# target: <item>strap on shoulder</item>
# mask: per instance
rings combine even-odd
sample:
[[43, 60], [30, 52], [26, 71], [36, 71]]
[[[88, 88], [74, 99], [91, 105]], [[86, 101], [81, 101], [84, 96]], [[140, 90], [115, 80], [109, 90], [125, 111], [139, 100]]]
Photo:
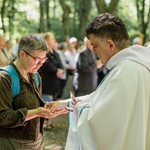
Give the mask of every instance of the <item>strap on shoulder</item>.
[[38, 74], [36, 73], [33, 74], [34, 76], [37, 87], [40, 85], [39, 78]]
[[20, 90], [20, 83], [19, 79], [18, 74], [14, 68], [14, 67], [10, 65], [6, 65], [8, 66], [5, 66], [1, 68], [0, 69], [1, 70], [5, 70], [9, 75], [11, 79], [11, 86], [12, 94], [12, 98], [15, 98], [16, 94], [17, 96]]

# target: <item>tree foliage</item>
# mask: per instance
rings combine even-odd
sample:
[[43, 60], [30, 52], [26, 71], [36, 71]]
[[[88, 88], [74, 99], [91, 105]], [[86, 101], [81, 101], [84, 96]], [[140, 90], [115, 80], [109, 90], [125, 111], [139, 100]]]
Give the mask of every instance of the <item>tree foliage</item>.
[[142, 0], [136, 0], [137, 15], [138, 20], [138, 24], [140, 28], [141, 34], [145, 35], [143, 40], [144, 40], [145, 43], [147, 37], [145, 36], [147, 36], [146, 32], [150, 21], [149, 22], [150, 18], [150, 1]]
[[119, 1], [120, 0], [112, 0], [108, 3], [107, 1], [103, 0], [95, 0], [98, 12], [100, 13], [107, 12], [113, 14], [117, 14], [118, 10], [117, 12], [117, 8]]
[[145, 37], [144, 41], [149, 40], [149, 36], [150, 8], [150, 4], [149, 0], [137, 0], [131, 2], [128, 0], [75, 0], [77, 1], [71, 0], [29, 0], [2, 0], [2, 3], [0, 3], [0, 29], [11, 39], [18, 35], [21, 36], [26, 33], [33, 32], [43, 33], [44, 32], [50, 31], [54, 33], [57, 40], [59, 41], [63, 40], [65, 36], [74, 36], [79, 39], [83, 39], [85, 35], [85, 29], [90, 21], [92, 19], [100, 13], [106, 12], [118, 15], [124, 20], [127, 26], [130, 35], [133, 37], [134, 35], [142, 33]]
[[62, 17], [62, 21], [64, 33], [64, 35], [67, 35], [65, 36], [69, 35], [69, 15], [71, 12], [71, 11], [70, 7], [66, 4], [64, 0], [59, 0], [59, 2], [62, 8], [63, 12]]

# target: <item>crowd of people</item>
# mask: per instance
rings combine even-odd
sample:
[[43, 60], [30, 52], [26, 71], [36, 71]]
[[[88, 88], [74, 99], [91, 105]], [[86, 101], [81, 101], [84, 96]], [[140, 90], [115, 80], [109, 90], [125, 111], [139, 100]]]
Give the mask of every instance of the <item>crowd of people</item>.
[[[20, 85], [20, 90], [18, 95], [14, 98], [12, 104], [12, 97], [11, 80], [8, 73], [1, 68], [0, 75], [0, 130], [0, 148], [5, 149], [32, 149], [43, 150], [43, 132], [44, 120], [52, 118], [69, 111], [73, 111], [70, 116], [72, 117], [66, 145], [66, 150], [75, 150], [79, 149], [84, 150], [98, 149], [113, 150], [146, 150], [150, 149], [150, 144], [149, 139], [150, 135], [149, 124], [150, 120], [149, 107], [150, 99], [149, 72], [150, 68], [149, 59], [150, 53], [149, 46], [140, 46], [144, 45], [139, 37], [135, 37], [131, 46], [128, 34], [125, 26], [122, 20], [116, 16], [104, 13], [96, 17], [89, 25], [86, 30], [86, 37], [80, 42], [76, 37], [72, 37], [67, 40], [58, 43], [52, 33], [48, 32], [41, 34], [27, 34], [21, 38], [16, 38], [16, 44], [13, 46], [10, 40], [6, 41], [4, 34], [0, 34], [0, 68], [10, 64], [16, 71], [19, 77]], [[36, 72], [40, 84], [36, 86], [34, 75]], [[70, 100], [70, 90], [74, 93], [76, 98]], [[73, 108], [67, 108], [71, 106], [70, 101], [72, 102]]]
[[[82, 41], [78, 41], [76, 37], [69, 38], [69, 36], [63, 41], [58, 43], [54, 36], [51, 32], [49, 32], [42, 34], [48, 46], [49, 50], [47, 54], [47, 60], [38, 71], [42, 79], [42, 96], [45, 102], [49, 102], [53, 100], [62, 99], [66, 99], [70, 97], [70, 90], [76, 95], [74, 96], [79, 96], [89, 94], [95, 90], [100, 82], [102, 81], [106, 74], [107, 74], [108, 70], [105, 65], [102, 64], [100, 59], [96, 55], [92, 53], [92, 46], [89, 40], [85, 37]], [[17, 43], [13, 44], [10, 40], [6, 40], [5, 34], [0, 34], [0, 67], [6, 66], [12, 59], [16, 59], [18, 56], [18, 49], [20, 38], [18, 37], [15, 39]], [[131, 45], [142, 45], [146, 47], [149, 46], [149, 41], [144, 44], [140, 36], [136, 36], [132, 41]]]
[[[92, 48], [89, 40], [85, 37], [82, 41], [78, 41], [76, 37], [72, 37], [67, 40], [58, 43], [54, 36], [51, 32], [46, 32], [48, 33], [41, 34], [45, 40], [47, 44], [49, 49], [47, 53], [47, 60], [38, 71], [42, 79], [42, 96], [45, 102], [49, 102], [53, 100], [61, 99], [65, 99], [70, 97], [70, 90], [77, 96], [88, 94], [94, 91], [99, 83], [103, 78], [107, 72], [106, 67], [104, 72], [103, 70], [103, 66], [100, 60], [96, 56], [95, 54], [92, 54]], [[14, 46], [10, 40], [6, 41], [4, 33], [0, 37], [0, 44], [1, 48], [0, 53], [0, 67], [8, 65], [10, 61], [18, 57], [18, 49], [20, 41], [20, 38], [16, 38], [16, 42]]]
[[11, 41], [12, 40], [6, 40], [6, 38], [5, 34], [1, 33], [0, 34], [0, 67], [2, 67], [8, 65], [11, 60], [17, 58], [18, 52], [18, 47], [20, 39], [19, 37], [17, 38], [16, 39], [17, 43], [13, 45]]
[[[93, 53], [98, 56], [109, 71], [102, 82], [99, 85], [95, 91], [90, 94], [73, 98], [71, 102], [74, 107], [72, 108], [73, 112], [70, 115], [70, 123], [68, 135], [65, 150], [139, 150], [150, 150], [150, 128], [149, 130], [150, 122], [150, 47], [144, 47], [139, 44], [135, 44], [131, 46], [128, 33], [124, 23], [119, 17], [107, 13], [103, 13], [92, 20], [86, 30], [86, 34], [91, 43]], [[71, 100], [69, 99], [65, 101], [60, 101], [60, 105], [56, 106], [59, 108], [65, 108]], [[55, 101], [50, 103], [46, 104], [46, 108], [50, 105], [55, 104]]]
[[[44, 102], [41, 96], [41, 78], [36, 72], [42, 65], [47, 59], [46, 54], [49, 49], [43, 37], [39, 34], [27, 34], [22, 37], [18, 49], [18, 55], [16, 59], [10, 62], [9, 69], [11, 65], [11, 69], [6, 71], [6, 66], [5, 68], [1, 68], [0, 73], [0, 100], [1, 98], [0, 105], [0, 149], [7, 150], [17, 150], [21, 149], [26, 150], [43, 150], [43, 129], [44, 119], [52, 118], [55, 114], [50, 112], [48, 109], [44, 108]], [[13, 91], [12, 84], [13, 80], [11, 80], [11, 76], [15, 76], [15, 82], [16, 80], [15, 87], [20, 85], [20, 89], [15, 97], [12, 96]], [[38, 81], [39, 84], [36, 84], [36, 80], [33, 73], [36, 73]], [[3, 35], [3, 43], [1, 40], [1, 46], [6, 44]]]

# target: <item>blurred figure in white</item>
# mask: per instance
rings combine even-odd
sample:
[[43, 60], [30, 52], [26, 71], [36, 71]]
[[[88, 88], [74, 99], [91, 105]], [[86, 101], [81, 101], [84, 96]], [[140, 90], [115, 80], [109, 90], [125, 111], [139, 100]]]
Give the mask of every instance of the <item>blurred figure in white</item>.
[[10, 62], [12, 58], [12, 43], [9, 39], [8, 41], [7, 39], [6, 44], [4, 48], [8, 61]]
[[5, 45], [6, 45], [5, 36], [3, 33], [0, 33], [0, 67], [2, 67], [8, 64], [8, 61], [6, 53], [4, 49]]
[[76, 44], [78, 44], [78, 46], [76, 54], [74, 58], [75, 62], [77, 63], [80, 52], [83, 52], [81, 51], [85, 50], [86, 46], [86, 38], [87, 40], [86, 36], [83, 41], [80, 41]]
[[72, 46], [73, 48], [72, 53], [74, 57], [77, 51], [76, 49], [77, 43], [77, 38], [73, 37], [72, 36], [69, 40], [69, 42]]
[[16, 42], [12, 47], [12, 54], [14, 58], [18, 57], [18, 49], [20, 41], [20, 38], [18, 37], [16, 38]]
[[140, 37], [136, 37], [133, 39], [133, 43], [131, 44], [136, 45], [143, 45], [143, 42], [141, 38]]
[[68, 61], [65, 55], [64, 54], [68, 47], [67, 45], [69, 45], [65, 42], [63, 42], [58, 45], [58, 50], [55, 51], [59, 54], [59, 57], [63, 66], [64, 71], [62, 75], [60, 77], [60, 95], [59, 93], [58, 98], [61, 98], [63, 93], [63, 90], [65, 86], [67, 80], [67, 76], [68, 76], [67, 70], [71, 70], [74, 68], [70, 65], [69, 65]]
[[68, 76], [66, 84], [64, 88], [63, 94], [62, 97], [63, 98], [65, 99], [70, 97], [70, 90], [73, 91], [74, 91], [73, 86], [74, 70], [75, 72], [76, 67], [76, 63], [74, 59], [74, 57], [72, 53], [73, 49], [73, 46], [70, 44], [68, 44], [68, 49], [64, 52], [66, 53], [64, 53], [68, 61], [68, 64], [72, 66], [72, 69], [67, 69], [68, 73]]
[[146, 47], [150, 47], [150, 42], [147, 42], [143, 45]]

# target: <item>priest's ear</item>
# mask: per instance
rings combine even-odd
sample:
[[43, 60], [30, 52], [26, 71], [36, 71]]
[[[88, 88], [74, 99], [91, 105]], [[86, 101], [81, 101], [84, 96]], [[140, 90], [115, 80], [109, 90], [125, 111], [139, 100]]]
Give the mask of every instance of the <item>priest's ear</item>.
[[111, 40], [107, 40], [108, 48], [109, 48], [111, 53], [114, 53], [116, 48], [115, 43]]

